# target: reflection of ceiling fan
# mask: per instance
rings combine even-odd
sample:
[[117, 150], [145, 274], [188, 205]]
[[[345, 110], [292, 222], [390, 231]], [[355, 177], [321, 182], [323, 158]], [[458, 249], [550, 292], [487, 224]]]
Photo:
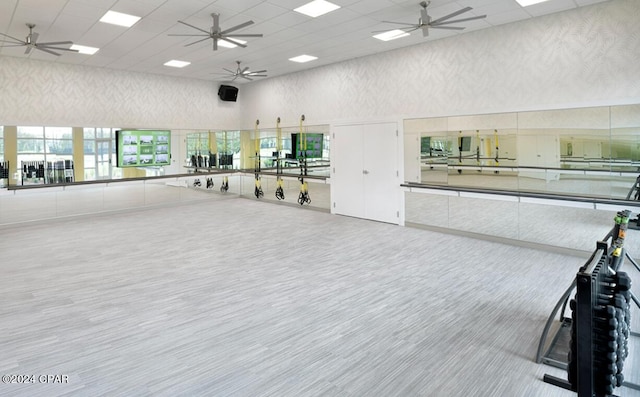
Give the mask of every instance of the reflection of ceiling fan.
[[[246, 48], [246, 45], [230, 37], [229, 38], [229, 33], [242, 29], [254, 23], [252, 20], [248, 21], [225, 30], [222, 30], [219, 25], [219, 20], [220, 14], [212, 13], [211, 15], [213, 19], [213, 25], [209, 31], [194, 26], [182, 21], [177, 21], [180, 23], [202, 32], [201, 34], [169, 34], [169, 36], [180, 36], [205, 37], [185, 45], [186, 46], [190, 46], [209, 39], [213, 39], [213, 50], [216, 51], [218, 47], [218, 39], [241, 47]], [[262, 37], [262, 34], [233, 34], [232, 37]]]
[[39, 35], [37, 32], [33, 32], [34, 24], [26, 23], [29, 29], [29, 33], [24, 41], [8, 35], [1, 33], [0, 34], [11, 40], [0, 40], [1, 43], [8, 43], [0, 45], [0, 47], [15, 47], [26, 46], [25, 54], [29, 54], [34, 48], [56, 56], [62, 55], [52, 50], [58, 50], [75, 52], [79, 52], [68, 48], [56, 47], [60, 45], [73, 45], [72, 41], [49, 42], [37, 43]]
[[[428, 5], [432, 2], [429, 1], [423, 1], [418, 4], [423, 8], [420, 11], [420, 17], [417, 24], [406, 23], [402, 22], [382, 21], [382, 22], [409, 26], [399, 29], [408, 33], [421, 28], [423, 37], [428, 37], [429, 33], [427, 29], [431, 28], [455, 30], [463, 30], [465, 27], [443, 26], [450, 24], [464, 22], [478, 19], [482, 19], [486, 17], [485, 15], [453, 20], [450, 19], [473, 9], [470, 7], [466, 7], [450, 14], [434, 20], [428, 15], [427, 10]], [[387, 30], [375, 32], [374, 33], [389, 31]]]
[[237, 65], [236, 72], [229, 69], [223, 68], [227, 73], [214, 73], [217, 74], [223, 74], [229, 77], [233, 77], [232, 81], [236, 80], [239, 77], [249, 80], [254, 80], [250, 77], [267, 77], [266, 72], [268, 70], [249, 71], [249, 67], [245, 67], [241, 69], [240, 65], [241, 61], [236, 61]]

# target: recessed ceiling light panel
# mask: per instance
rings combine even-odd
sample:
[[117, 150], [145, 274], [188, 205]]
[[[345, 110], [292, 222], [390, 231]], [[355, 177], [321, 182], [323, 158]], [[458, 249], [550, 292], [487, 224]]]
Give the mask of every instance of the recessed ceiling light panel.
[[380, 40], [384, 41], [388, 41], [396, 39], [403, 37], [409, 36], [410, 34], [406, 32], [399, 29], [394, 29], [396, 30], [392, 30], [375, 35], [373, 37]]
[[337, 5], [324, 0], [315, 0], [293, 10], [314, 18], [340, 8], [341, 7]]
[[180, 68], [182, 68], [190, 64], [190, 62], [176, 60], [172, 60], [165, 63], [163, 64], [166, 66]]
[[294, 62], [303, 63], [311, 61], [318, 59], [317, 57], [308, 55], [299, 55], [301, 56], [294, 57], [289, 59], [289, 60]]
[[142, 18], [137, 16], [117, 12], [113, 11], [109, 11], [100, 19], [101, 22], [127, 27], [131, 27]]
[[548, 1], [549, 0], [515, 0], [523, 7], [524, 7], [540, 3]]
[[99, 52], [99, 48], [92, 47], [75, 44], [73, 44], [69, 49], [77, 51], [81, 54], [94, 55], [98, 50]]

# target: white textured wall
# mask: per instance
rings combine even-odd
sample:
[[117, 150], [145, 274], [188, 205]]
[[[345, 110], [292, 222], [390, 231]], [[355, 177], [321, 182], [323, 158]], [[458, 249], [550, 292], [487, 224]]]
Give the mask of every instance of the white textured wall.
[[240, 103], [223, 103], [217, 97], [218, 83], [205, 81], [66, 64], [31, 60], [23, 58], [0, 56], [0, 125], [43, 125], [148, 128], [236, 128], [239, 123]]
[[246, 112], [252, 119], [271, 120], [280, 115], [285, 125], [294, 124], [301, 114], [305, 114], [310, 123], [371, 119], [433, 116], [619, 104], [640, 103], [640, 0], [613, 0], [608, 2], [440, 40], [249, 84], [242, 87]]

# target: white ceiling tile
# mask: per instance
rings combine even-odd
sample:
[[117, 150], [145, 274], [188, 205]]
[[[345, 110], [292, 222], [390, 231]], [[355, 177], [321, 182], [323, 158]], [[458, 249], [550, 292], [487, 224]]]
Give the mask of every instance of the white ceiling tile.
[[268, 20], [289, 12], [284, 8], [270, 4], [266, 2], [263, 2], [242, 12], [243, 14], [253, 18], [257, 18], [263, 20]]
[[220, 7], [228, 9], [235, 12], [242, 12], [246, 10], [256, 6], [263, 2], [263, 0], [217, 0], [214, 5], [216, 7]]

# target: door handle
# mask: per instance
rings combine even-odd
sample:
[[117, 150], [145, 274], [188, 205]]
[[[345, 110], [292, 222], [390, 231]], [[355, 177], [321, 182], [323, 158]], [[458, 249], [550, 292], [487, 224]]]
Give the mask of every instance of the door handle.
[[369, 174], [369, 171], [367, 170], [363, 170], [363, 174], [365, 175]]

